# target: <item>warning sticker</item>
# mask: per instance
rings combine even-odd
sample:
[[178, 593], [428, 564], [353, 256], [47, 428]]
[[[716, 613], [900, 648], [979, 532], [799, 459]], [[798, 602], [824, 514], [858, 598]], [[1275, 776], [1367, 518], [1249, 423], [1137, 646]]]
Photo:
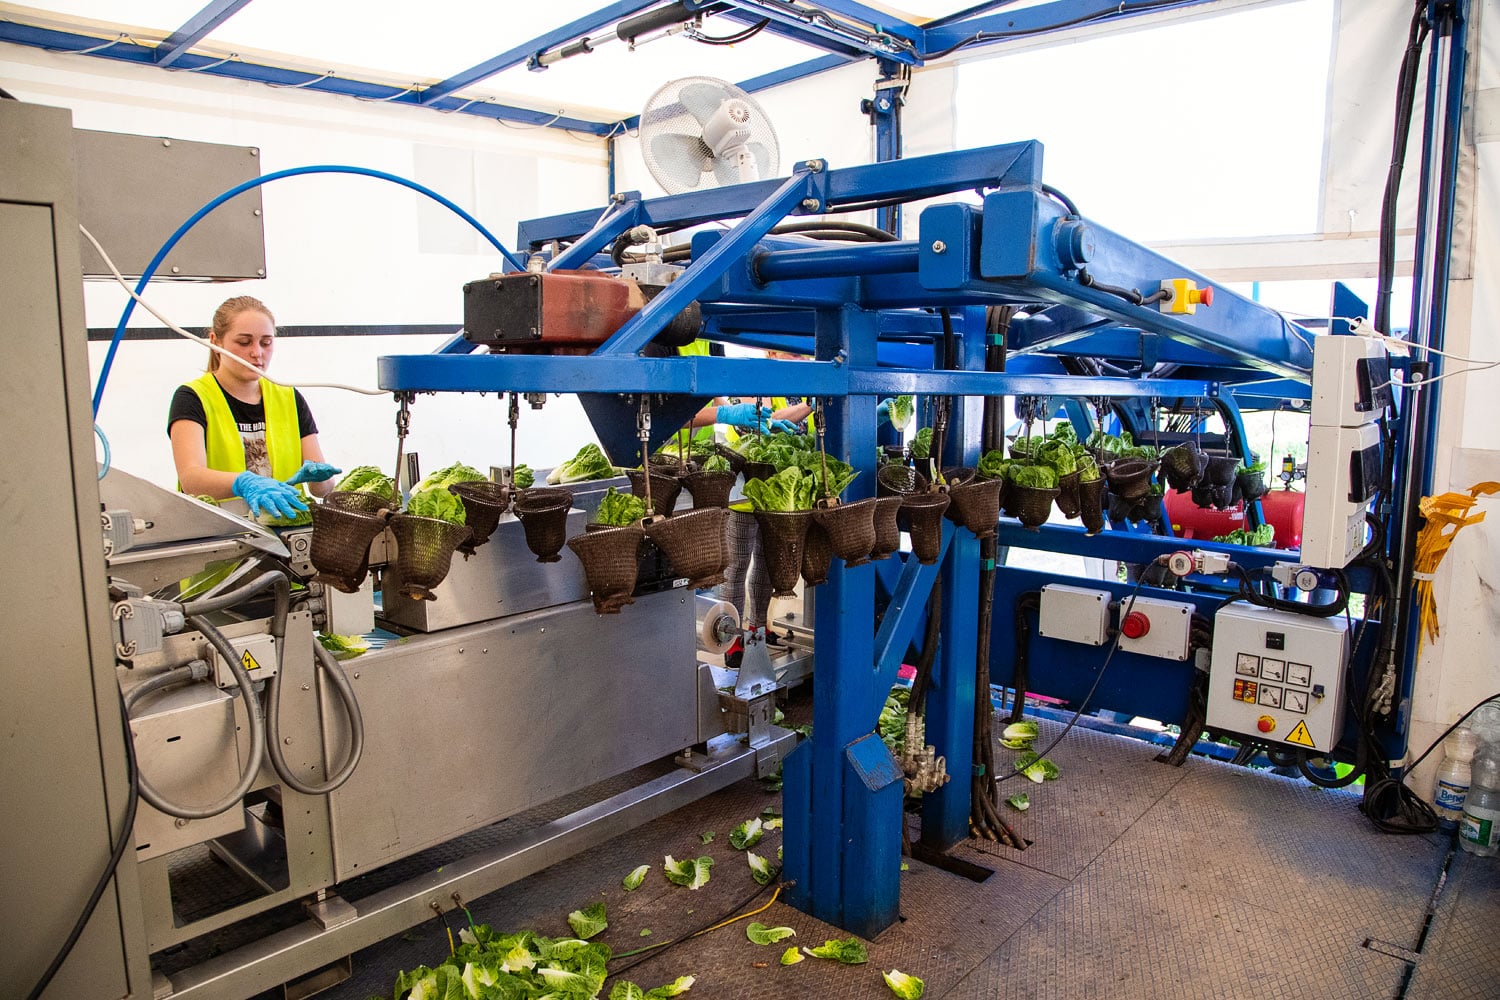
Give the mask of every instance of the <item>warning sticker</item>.
[[1311, 748], [1315, 746], [1313, 739], [1312, 739], [1304, 721], [1299, 721], [1297, 725], [1294, 729], [1286, 738], [1286, 742]]
[[261, 666], [248, 649], [241, 654], [241, 663], [247, 672], [252, 672]]

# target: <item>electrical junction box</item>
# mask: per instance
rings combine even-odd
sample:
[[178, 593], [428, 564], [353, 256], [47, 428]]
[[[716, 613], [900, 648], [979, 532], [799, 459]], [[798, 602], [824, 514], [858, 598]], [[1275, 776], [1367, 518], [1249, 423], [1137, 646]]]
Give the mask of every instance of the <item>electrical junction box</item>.
[[[229, 645], [237, 652], [239, 660], [253, 682], [260, 682], [275, 676], [277, 669], [276, 639], [268, 634], [229, 639]], [[224, 689], [237, 688], [236, 677], [215, 649], [213, 659], [216, 685]]]
[[1132, 601], [1124, 600], [1120, 601], [1120, 651], [1166, 659], [1182, 661], [1188, 659], [1192, 616], [1196, 605], [1186, 602], [1137, 597]]
[[1321, 335], [1315, 338], [1311, 401], [1311, 423], [1315, 426], [1331, 427], [1335, 426], [1354, 427], [1373, 422], [1383, 415], [1392, 402], [1389, 356], [1381, 340], [1355, 335]]
[[1039, 619], [1039, 634], [1048, 638], [1096, 646], [1103, 645], [1109, 637], [1111, 593], [1105, 590], [1084, 588], [1062, 585], [1047, 585], [1041, 588]]
[[1367, 504], [1379, 489], [1383, 465], [1379, 427], [1373, 423], [1354, 428], [1313, 426], [1310, 430], [1302, 540], [1299, 561], [1308, 566], [1327, 569], [1345, 568], [1365, 545]]
[[1349, 647], [1348, 628], [1345, 617], [1320, 618], [1235, 603], [1219, 611], [1215, 618], [1207, 713], [1207, 727], [1256, 740], [1279, 744], [1290, 749], [1325, 753], [1331, 751], [1342, 732], [1345, 709], [1342, 688]]

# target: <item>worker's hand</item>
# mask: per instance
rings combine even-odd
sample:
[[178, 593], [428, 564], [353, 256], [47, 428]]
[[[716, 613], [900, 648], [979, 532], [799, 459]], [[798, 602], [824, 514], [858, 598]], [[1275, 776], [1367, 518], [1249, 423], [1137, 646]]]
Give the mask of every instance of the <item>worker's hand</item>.
[[325, 481], [342, 472], [343, 470], [322, 462], [305, 461], [294, 475], [284, 481], [288, 485], [296, 485], [306, 483], [316, 483]]
[[754, 403], [735, 403], [718, 406], [714, 422], [742, 428], [753, 428], [764, 422], [768, 421], [773, 411], [769, 406], [756, 407]]
[[780, 419], [776, 419], [769, 422], [769, 428], [772, 433], [795, 434], [803, 433], [804, 429], [800, 424], [788, 420]]
[[890, 407], [892, 400], [888, 398], [880, 401], [876, 408], [877, 422], [877, 426], [890, 422]]
[[294, 518], [298, 513], [307, 511], [307, 506], [302, 501], [293, 487], [269, 477], [259, 475], [247, 471], [239, 474], [231, 485], [234, 495], [244, 499], [253, 515], [265, 513], [288, 519]]

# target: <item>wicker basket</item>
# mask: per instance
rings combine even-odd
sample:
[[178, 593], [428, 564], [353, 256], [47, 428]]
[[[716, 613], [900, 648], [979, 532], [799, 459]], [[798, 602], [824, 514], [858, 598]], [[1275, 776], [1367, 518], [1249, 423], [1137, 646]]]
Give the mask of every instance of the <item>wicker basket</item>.
[[1208, 456], [1201, 451], [1195, 442], [1189, 441], [1167, 450], [1162, 456], [1161, 468], [1170, 486], [1179, 493], [1186, 492], [1196, 485], [1203, 473], [1208, 461]]
[[827, 532], [814, 520], [809, 526], [805, 538], [800, 572], [803, 580], [808, 586], [817, 586], [826, 582], [833, 556], [832, 548]]
[[[683, 486], [674, 475], [668, 475], [653, 469], [650, 479], [652, 513], [665, 516], [671, 514]], [[634, 469], [626, 471], [633, 494], [644, 499], [646, 476], [642, 470]]]
[[641, 546], [646, 533], [635, 525], [589, 532], [568, 539], [566, 544], [578, 557], [584, 568], [587, 583], [597, 614], [617, 614], [624, 606], [633, 602], [632, 594], [637, 582]]
[[325, 505], [340, 509], [373, 515], [382, 510], [397, 511], [400, 505], [375, 493], [352, 491], [333, 491], [326, 497]]
[[1104, 482], [1101, 477], [1090, 481], [1080, 481], [1078, 489], [1080, 516], [1087, 533], [1091, 535], [1103, 530], [1105, 523], [1103, 504], [1103, 492]]
[[715, 443], [714, 448], [716, 453], [724, 458], [729, 462], [731, 471], [738, 475], [744, 472], [748, 460], [740, 452], [721, 443]]
[[982, 539], [994, 536], [997, 530], [1002, 494], [1005, 484], [1002, 480], [989, 480], [975, 479], [956, 486], [949, 486], [950, 504], [945, 515], [957, 524], [969, 530], [978, 538]]
[[1036, 531], [1048, 520], [1054, 501], [1061, 491], [1055, 487], [1047, 489], [1025, 486], [1011, 481], [1008, 485], [1007, 495], [1009, 507], [1014, 511], [1014, 515], [1026, 530]]
[[400, 589], [402, 594], [415, 600], [435, 600], [432, 590], [438, 586], [448, 573], [454, 551], [470, 534], [467, 526], [436, 519], [403, 514], [392, 516], [390, 525], [397, 544], [396, 571], [401, 582]]
[[646, 524], [645, 535], [665, 553], [675, 575], [688, 577], [692, 588], [702, 589], [723, 583], [723, 572], [728, 561], [725, 533], [728, 511], [721, 507], [707, 507], [683, 512], [671, 518]]
[[726, 508], [737, 476], [733, 471], [697, 471], [681, 476], [680, 481], [693, 499], [693, 508], [698, 509], [711, 507]]
[[904, 497], [899, 514], [907, 521], [912, 545], [912, 550], [922, 565], [935, 564], [941, 552], [943, 517], [951, 501], [949, 494], [945, 492], [931, 493], [915, 493]]
[[1195, 505], [1203, 509], [1226, 509], [1234, 505], [1234, 488], [1232, 483], [1225, 485], [1218, 485], [1205, 482], [1201, 482], [1191, 490], [1191, 496]]
[[1236, 497], [1248, 503], [1257, 501], [1267, 493], [1269, 488], [1263, 471], [1256, 471], [1244, 470], [1236, 473], [1235, 490]]
[[1082, 473], [1076, 471], [1060, 476], [1058, 482], [1058, 488], [1059, 492], [1055, 502], [1058, 508], [1066, 518], [1075, 519], [1079, 517], [1081, 506], [1079, 487]]
[[309, 557], [318, 572], [315, 579], [346, 593], [356, 593], [366, 577], [370, 544], [385, 528], [386, 518], [323, 504], [314, 504], [310, 506], [313, 527]]
[[888, 558], [900, 548], [900, 528], [898, 515], [904, 501], [903, 495], [876, 497], [875, 503], [874, 524], [875, 540], [872, 546], [870, 556], [872, 560], [879, 560]]
[[560, 551], [566, 540], [566, 524], [573, 497], [570, 490], [544, 487], [524, 490], [517, 494], [512, 503], [513, 511], [522, 522], [528, 548], [538, 557], [536, 561], [545, 563], [561, 561]]
[[912, 467], [898, 464], [888, 464], [880, 467], [877, 473], [877, 496], [904, 496], [915, 493], [926, 493], [929, 484], [927, 479]]
[[[813, 522], [826, 533], [833, 554], [845, 562], [846, 567], [855, 567], [868, 562], [876, 541], [875, 517], [877, 506], [876, 499], [864, 499], [856, 502], [814, 509]], [[892, 519], [894, 525], [894, 507]]]
[[458, 547], [466, 556], [472, 555], [475, 549], [486, 542], [497, 526], [499, 518], [509, 506], [511, 491], [508, 486], [486, 481], [474, 481], [449, 485], [448, 490], [463, 501], [466, 514], [466, 525], [470, 528], [471, 538]]
[[654, 473], [672, 476], [684, 475], [698, 470], [699, 466], [697, 462], [690, 457], [680, 460], [676, 447], [669, 447], [667, 451], [651, 455], [649, 461]]
[[744, 463], [743, 474], [746, 482], [754, 480], [768, 480], [778, 472], [772, 463], [748, 461]]
[[1239, 463], [1237, 458], [1230, 456], [1210, 456], [1208, 460], [1202, 482], [1218, 487], [1233, 487]]
[[942, 483], [950, 488], [973, 482], [977, 476], [977, 470], [970, 467], [945, 467], [942, 471]]
[[1135, 499], [1144, 495], [1150, 490], [1152, 474], [1155, 468], [1155, 463], [1137, 459], [1116, 460], [1102, 469], [1112, 494], [1128, 499]]
[[801, 571], [804, 544], [812, 516], [812, 511], [775, 512], [755, 511], [755, 516], [759, 526], [759, 539], [762, 557], [765, 561], [774, 597], [792, 597]]

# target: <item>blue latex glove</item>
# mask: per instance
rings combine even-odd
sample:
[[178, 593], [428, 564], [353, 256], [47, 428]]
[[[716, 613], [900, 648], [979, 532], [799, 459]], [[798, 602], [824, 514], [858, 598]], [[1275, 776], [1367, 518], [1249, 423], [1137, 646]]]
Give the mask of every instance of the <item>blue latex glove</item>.
[[770, 421], [769, 426], [770, 431], [774, 433], [795, 434], [799, 434], [803, 432], [803, 426], [788, 420], [777, 419]]
[[742, 428], [754, 428], [760, 423], [769, 419], [773, 411], [770, 407], [762, 406], [758, 410], [754, 403], [736, 403], [718, 406], [714, 422]]
[[877, 426], [890, 422], [890, 407], [892, 400], [888, 398], [880, 401], [876, 409], [877, 421]]
[[289, 485], [323, 482], [344, 471], [326, 463], [310, 461], [305, 461], [298, 471], [284, 482]]
[[253, 515], [265, 513], [288, 519], [294, 518], [298, 513], [307, 511], [307, 507], [302, 501], [293, 487], [271, 478], [246, 471], [237, 476], [232, 485], [234, 495], [244, 499]]

